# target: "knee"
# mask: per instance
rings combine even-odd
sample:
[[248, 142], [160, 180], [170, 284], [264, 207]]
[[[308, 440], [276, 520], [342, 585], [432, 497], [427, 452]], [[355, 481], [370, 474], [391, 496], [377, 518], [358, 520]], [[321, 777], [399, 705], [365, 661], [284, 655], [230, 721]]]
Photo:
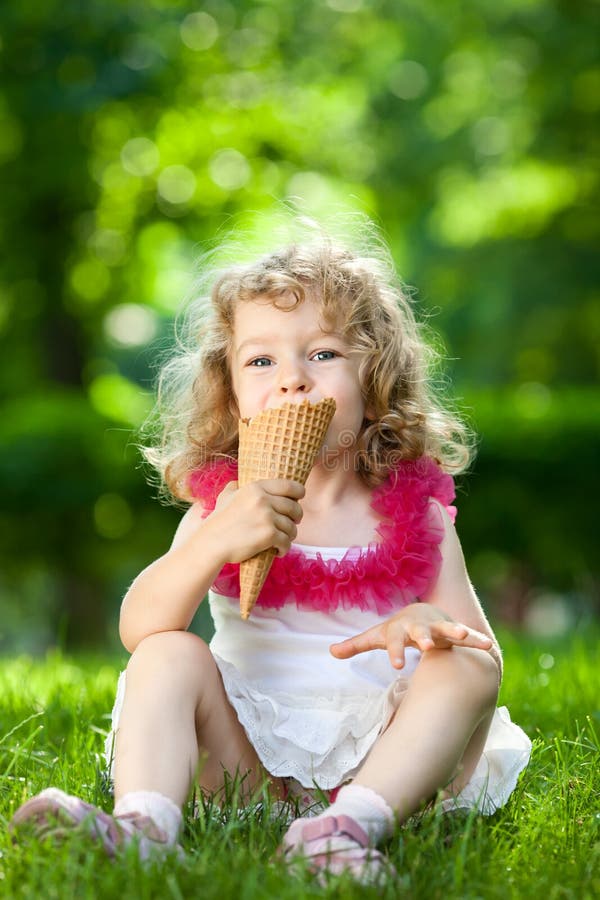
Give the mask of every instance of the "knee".
[[168, 631], [153, 634], [143, 639], [133, 652], [127, 667], [127, 679], [140, 676], [146, 679], [150, 676], [163, 678], [168, 677], [186, 677], [191, 668], [196, 673], [206, 670], [207, 666], [215, 666], [211, 651], [203, 640], [197, 636], [188, 632], [178, 631]]
[[497, 662], [487, 651], [472, 648], [460, 647], [454, 647], [452, 653], [456, 660], [462, 676], [470, 691], [480, 699], [483, 706], [496, 706], [500, 684], [500, 674]]

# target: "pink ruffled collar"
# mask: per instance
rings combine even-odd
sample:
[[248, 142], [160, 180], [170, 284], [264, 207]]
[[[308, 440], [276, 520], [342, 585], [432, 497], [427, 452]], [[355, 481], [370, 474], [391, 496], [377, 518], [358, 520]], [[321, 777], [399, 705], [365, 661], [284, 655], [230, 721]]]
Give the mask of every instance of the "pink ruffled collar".
[[[285, 557], [275, 559], [257, 602], [263, 608], [279, 609], [288, 603], [295, 603], [299, 609], [328, 612], [341, 608], [375, 609], [378, 614], [385, 614], [426, 596], [435, 583], [441, 564], [440, 543], [444, 533], [444, 525], [439, 509], [429, 498], [436, 498], [454, 519], [457, 510], [451, 504], [455, 496], [453, 480], [431, 458], [423, 457], [417, 460], [401, 462], [384, 483], [373, 491], [371, 508], [382, 518], [377, 530], [379, 540], [364, 548], [350, 547], [341, 559], [324, 558], [319, 553], [312, 559], [294, 545]], [[206, 516], [213, 510], [219, 493], [228, 482], [237, 478], [237, 464], [233, 461], [221, 461], [206, 465], [192, 474], [190, 484], [193, 495], [204, 504]], [[239, 598], [239, 564], [226, 564], [212, 586], [216, 592], [232, 598]]]

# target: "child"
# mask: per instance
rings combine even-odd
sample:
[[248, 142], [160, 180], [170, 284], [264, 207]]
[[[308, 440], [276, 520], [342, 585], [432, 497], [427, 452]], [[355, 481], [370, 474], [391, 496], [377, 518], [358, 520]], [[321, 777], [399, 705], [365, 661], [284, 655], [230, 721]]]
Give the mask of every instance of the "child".
[[[162, 375], [161, 396], [167, 403], [161, 446], [147, 452], [173, 497], [190, 503], [168, 551], [136, 577], [123, 601], [119, 633], [131, 656], [115, 705], [114, 816], [51, 788], [17, 810], [12, 827], [32, 820], [46, 829], [58, 818], [74, 825], [85, 821], [110, 852], [135, 837], [142, 855], [176, 844], [184, 803], [194, 785], [218, 795], [226, 777], [238, 775], [248, 796], [266, 780], [275, 798], [293, 799], [302, 813], [316, 812], [316, 796], [328, 795], [331, 804], [316, 816], [299, 815], [282, 840], [285, 854], [306, 856], [314, 870], [349, 871], [359, 880], [374, 880], [386, 865], [377, 845], [424, 803], [438, 796], [445, 809], [476, 808], [488, 815], [505, 803], [529, 757], [530, 741], [496, 703], [502, 667], [500, 650], [468, 578], [454, 524], [452, 472], [464, 470], [470, 455], [464, 428], [435, 398], [428, 377], [429, 352], [385, 252], [361, 256], [321, 236], [228, 270], [213, 283], [208, 319], [203, 306], [191, 323], [197, 346], [168, 364]], [[238, 487], [236, 481], [237, 420], [289, 401], [315, 400], [333, 396], [337, 408], [321, 454], [305, 486], [281, 478]], [[270, 546], [279, 554], [248, 622], [239, 618], [239, 562]], [[216, 632], [209, 646], [186, 630], [207, 591]]]

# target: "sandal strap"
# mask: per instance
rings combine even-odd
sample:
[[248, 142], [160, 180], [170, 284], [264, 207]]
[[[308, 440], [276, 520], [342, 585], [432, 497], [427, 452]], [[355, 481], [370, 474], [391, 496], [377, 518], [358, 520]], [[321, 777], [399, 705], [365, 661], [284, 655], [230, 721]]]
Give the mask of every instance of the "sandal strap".
[[302, 841], [305, 843], [324, 838], [336, 836], [347, 836], [363, 848], [368, 847], [368, 835], [354, 819], [346, 814], [339, 816], [329, 816], [307, 821], [302, 830]]
[[122, 828], [130, 836], [135, 833], [142, 834], [146, 837], [155, 842], [165, 844], [169, 841], [166, 832], [157, 825], [151, 817], [143, 815], [138, 812], [133, 811], [128, 813], [120, 814], [113, 819], [119, 830]]

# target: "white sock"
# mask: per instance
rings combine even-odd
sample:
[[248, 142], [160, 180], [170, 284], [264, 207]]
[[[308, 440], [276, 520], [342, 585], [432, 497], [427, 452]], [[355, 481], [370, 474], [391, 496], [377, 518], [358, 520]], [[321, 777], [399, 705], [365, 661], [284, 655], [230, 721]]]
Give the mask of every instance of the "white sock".
[[317, 817], [348, 815], [354, 819], [368, 835], [371, 844], [375, 845], [392, 831], [394, 823], [394, 812], [383, 798], [373, 790], [365, 786], [356, 784], [348, 784], [340, 789], [333, 804]]
[[129, 813], [136, 812], [144, 816], [149, 816], [156, 825], [166, 833], [168, 845], [172, 845], [176, 843], [183, 819], [181, 811], [172, 800], [159, 792], [147, 791], [134, 791], [126, 794], [116, 802], [113, 813], [115, 817]]

